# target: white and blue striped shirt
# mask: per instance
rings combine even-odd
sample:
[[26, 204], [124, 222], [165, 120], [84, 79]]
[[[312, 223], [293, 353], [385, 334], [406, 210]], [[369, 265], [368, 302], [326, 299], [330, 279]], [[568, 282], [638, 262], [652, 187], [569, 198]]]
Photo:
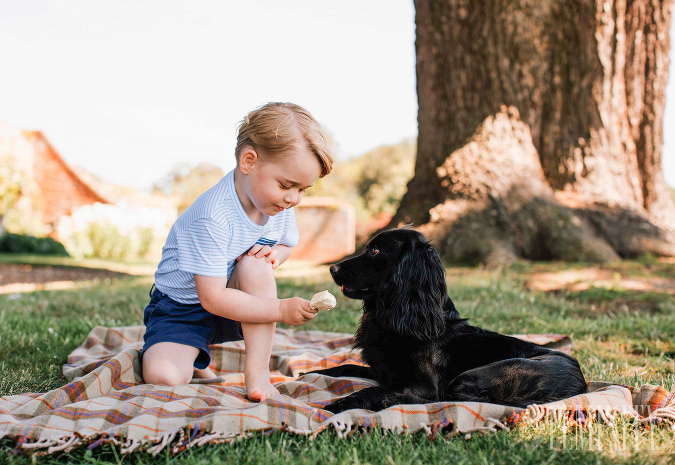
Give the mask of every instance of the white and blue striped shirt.
[[155, 275], [155, 284], [158, 289], [176, 301], [187, 304], [199, 304], [194, 275], [221, 277], [230, 277], [238, 256], [248, 251], [255, 243], [272, 246], [278, 244], [294, 247], [297, 243], [299, 237], [293, 208], [285, 210], [274, 216], [269, 216], [265, 225], [259, 225], [253, 222], [244, 210], [235, 190], [233, 170], [226, 175], [213, 187], [205, 192], [181, 214], [172, 227], [162, 251], [162, 257]]

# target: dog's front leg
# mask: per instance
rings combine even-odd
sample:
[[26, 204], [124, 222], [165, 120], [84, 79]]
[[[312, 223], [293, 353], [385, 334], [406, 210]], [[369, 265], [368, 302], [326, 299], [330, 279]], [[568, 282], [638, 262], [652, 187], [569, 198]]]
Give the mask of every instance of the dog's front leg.
[[433, 402], [437, 400], [436, 390], [431, 386], [422, 385], [408, 386], [376, 386], [363, 389], [346, 397], [337, 400], [323, 408], [333, 413], [338, 413], [354, 408], [377, 411], [387, 408], [393, 405], [406, 404], [421, 404]]
[[334, 377], [357, 377], [376, 380], [376, 376], [373, 369], [369, 367], [351, 364], [344, 364], [346, 365], [341, 365], [331, 368], [309, 372], [311, 373], [324, 375]]

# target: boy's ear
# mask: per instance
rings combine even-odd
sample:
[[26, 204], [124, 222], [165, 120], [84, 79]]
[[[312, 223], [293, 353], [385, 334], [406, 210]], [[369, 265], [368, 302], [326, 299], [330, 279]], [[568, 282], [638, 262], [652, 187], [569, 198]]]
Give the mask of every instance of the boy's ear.
[[258, 161], [258, 155], [256, 151], [251, 147], [247, 147], [241, 152], [239, 160], [239, 164], [241, 171], [245, 174], [249, 174]]

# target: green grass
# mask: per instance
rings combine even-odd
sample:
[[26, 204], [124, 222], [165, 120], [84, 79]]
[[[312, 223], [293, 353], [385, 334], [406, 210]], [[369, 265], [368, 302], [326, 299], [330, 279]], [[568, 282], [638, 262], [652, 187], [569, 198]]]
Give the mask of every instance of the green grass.
[[[470, 318], [472, 323], [504, 333], [564, 333], [573, 337], [575, 344], [574, 354], [579, 360], [587, 379], [635, 385], [650, 383], [672, 388], [675, 383], [675, 304], [668, 294], [633, 292], [592, 288], [580, 293], [543, 293], [526, 291], [523, 284], [531, 272], [563, 270], [573, 266], [563, 264], [519, 264], [495, 271], [466, 268], [448, 269], [449, 291], [462, 316]], [[674, 433], [666, 428], [643, 429], [620, 421], [617, 426], [595, 425], [592, 439], [600, 437], [600, 443], [588, 442], [591, 431], [585, 432], [574, 447], [563, 444], [565, 437], [559, 425], [548, 423], [532, 426], [522, 425], [512, 430], [485, 436], [438, 438], [432, 441], [423, 435], [406, 436], [380, 430], [339, 440], [332, 430], [321, 434], [314, 440], [283, 433], [261, 434], [234, 444], [209, 445], [174, 456], [163, 454], [153, 458], [142, 452], [123, 457], [112, 445], [89, 452], [81, 448], [70, 453], [32, 458], [39, 463], [137, 463], [141, 464], [180, 463], [200, 464], [221, 463], [321, 463], [332, 464], [355, 463], [387, 464], [396, 463], [624, 463], [675, 463]], [[60, 369], [67, 356], [95, 325], [114, 326], [140, 324], [152, 277], [126, 277], [76, 290], [26, 293], [16, 300], [0, 295], [0, 395], [45, 391], [65, 384]], [[360, 316], [360, 302], [346, 300], [329, 278], [325, 267], [304, 267], [297, 265], [279, 269], [279, 297], [302, 296], [308, 299], [317, 290], [328, 289], [338, 297], [338, 308], [322, 314], [307, 329], [354, 332]], [[675, 274], [672, 266], [640, 262], [617, 264], [619, 272], [672, 278]], [[11, 455], [12, 441], [5, 439], [0, 442], [0, 463], [21, 464], [31, 463], [31, 457]]]
[[157, 267], [157, 263], [153, 261], [141, 260], [124, 261], [112, 259], [94, 258], [82, 258], [50, 256], [27, 254], [20, 254], [0, 253], [0, 263], [11, 264], [21, 264], [42, 265], [104, 269], [134, 275], [139, 275], [149, 276], [153, 275]]

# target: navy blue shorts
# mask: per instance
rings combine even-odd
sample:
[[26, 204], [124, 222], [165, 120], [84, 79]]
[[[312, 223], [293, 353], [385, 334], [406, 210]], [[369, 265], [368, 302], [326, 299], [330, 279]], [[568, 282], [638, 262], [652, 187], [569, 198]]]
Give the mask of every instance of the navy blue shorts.
[[140, 361], [145, 350], [158, 342], [169, 342], [178, 343], [195, 347], [201, 350], [194, 363], [194, 368], [203, 369], [209, 366], [210, 360], [208, 345], [244, 339], [239, 324], [232, 320], [215, 315], [207, 311], [199, 304], [184, 304], [176, 301], [160, 291], [153, 285], [149, 294], [151, 299], [144, 312], [144, 322], [146, 329], [143, 348], [139, 356]]

